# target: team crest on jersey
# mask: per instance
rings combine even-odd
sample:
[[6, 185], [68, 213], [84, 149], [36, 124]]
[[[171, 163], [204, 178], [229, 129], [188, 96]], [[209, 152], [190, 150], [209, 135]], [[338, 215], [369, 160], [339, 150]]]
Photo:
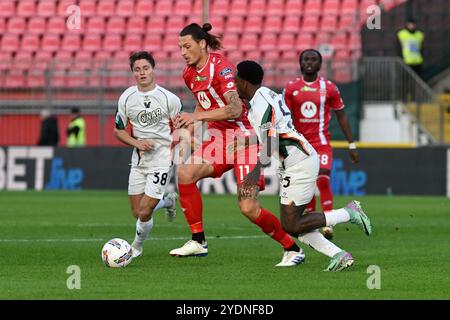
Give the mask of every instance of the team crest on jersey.
[[317, 88], [312, 88], [308, 86], [304, 85], [301, 89], [300, 91], [311, 92], [316, 92], [317, 90]]
[[153, 124], [160, 121], [162, 118], [162, 112], [160, 108], [156, 108], [158, 109], [151, 111], [144, 110], [139, 113], [137, 117], [137, 119], [140, 125], [145, 127]]
[[224, 76], [228, 74], [232, 73], [232, 69], [229, 67], [228, 67], [224, 69], [222, 70], [221, 70], [219, 74], [222, 76]]
[[204, 109], [209, 109], [211, 106], [211, 102], [207, 95], [204, 91], [201, 91], [197, 93], [197, 96], [198, 100], [203, 108]]
[[310, 101], [306, 101], [301, 105], [300, 110], [302, 114], [305, 118], [311, 118], [315, 116], [317, 111], [317, 107], [314, 103]]

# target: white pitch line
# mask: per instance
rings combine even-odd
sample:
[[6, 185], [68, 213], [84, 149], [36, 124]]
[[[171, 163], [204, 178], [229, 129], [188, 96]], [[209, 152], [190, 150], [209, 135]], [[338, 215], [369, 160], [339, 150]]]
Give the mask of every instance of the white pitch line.
[[[105, 238], [81, 238], [79, 239], [0, 239], [0, 243], [13, 243], [46, 242], [50, 243], [53, 242], [97, 242], [110, 240]], [[229, 236], [211, 237], [207, 239], [216, 240], [232, 240], [245, 239], [249, 239], [268, 238], [264, 235], [254, 235], [252, 236]], [[151, 241], [157, 241], [178, 240], [186, 240], [188, 237], [151, 237], [146, 240]]]

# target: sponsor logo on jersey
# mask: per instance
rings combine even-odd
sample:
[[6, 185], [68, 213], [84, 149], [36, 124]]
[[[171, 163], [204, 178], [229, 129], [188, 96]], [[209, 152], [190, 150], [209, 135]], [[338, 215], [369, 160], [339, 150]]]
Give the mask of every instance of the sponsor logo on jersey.
[[300, 90], [300, 91], [311, 92], [316, 92], [317, 90], [317, 88], [312, 88], [308, 86], [304, 85]]
[[315, 116], [317, 112], [317, 107], [314, 103], [310, 101], [306, 101], [301, 105], [300, 110], [303, 117], [307, 118], [311, 118]]
[[225, 75], [224, 79], [225, 77], [225, 81], [226, 80], [232, 79], [233, 78], [233, 74], [227, 74], [229, 75]]
[[224, 76], [228, 74], [232, 73], [232, 69], [229, 67], [228, 67], [224, 69], [222, 70], [221, 70], [219, 74], [222, 76]]
[[201, 105], [204, 109], [209, 109], [211, 106], [211, 102], [208, 97], [206, 93], [203, 91], [201, 91], [197, 93], [197, 98]]
[[143, 110], [138, 114], [137, 119], [140, 125], [143, 126], [148, 126], [160, 121], [162, 118], [162, 112], [160, 108], [159, 108], [152, 111]]
[[198, 75], [195, 77], [195, 81], [199, 82], [204, 81], [208, 79], [209, 78], [205, 76], [201, 76]]

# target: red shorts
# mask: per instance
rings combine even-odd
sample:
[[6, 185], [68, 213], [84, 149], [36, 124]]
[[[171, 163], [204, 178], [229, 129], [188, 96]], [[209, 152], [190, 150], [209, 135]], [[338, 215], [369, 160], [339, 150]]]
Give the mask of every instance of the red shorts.
[[[240, 185], [245, 176], [255, 167], [258, 157], [259, 145], [251, 145], [244, 149], [237, 152], [228, 153], [225, 143], [213, 141], [205, 141], [197, 150], [193, 152], [192, 156], [196, 157], [200, 157], [213, 165], [214, 171], [211, 177], [215, 178], [219, 178], [226, 172], [234, 168], [234, 172], [237, 183], [237, 185]], [[258, 184], [261, 191], [265, 189], [265, 182], [263, 172], [261, 174]]]
[[319, 156], [320, 164], [320, 169], [326, 169], [331, 171], [332, 165], [332, 149], [331, 145], [313, 145], [314, 149], [315, 149]]

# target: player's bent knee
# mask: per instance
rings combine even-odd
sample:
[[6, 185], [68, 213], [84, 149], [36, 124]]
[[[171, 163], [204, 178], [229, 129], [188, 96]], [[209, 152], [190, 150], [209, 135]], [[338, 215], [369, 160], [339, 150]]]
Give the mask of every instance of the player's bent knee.
[[138, 212], [138, 216], [141, 221], [145, 222], [150, 220], [152, 216], [153, 210], [139, 209]]
[[242, 214], [252, 221], [256, 220], [259, 212], [260, 207], [257, 201], [253, 200], [241, 200], [239, 203], [239, 207]]

